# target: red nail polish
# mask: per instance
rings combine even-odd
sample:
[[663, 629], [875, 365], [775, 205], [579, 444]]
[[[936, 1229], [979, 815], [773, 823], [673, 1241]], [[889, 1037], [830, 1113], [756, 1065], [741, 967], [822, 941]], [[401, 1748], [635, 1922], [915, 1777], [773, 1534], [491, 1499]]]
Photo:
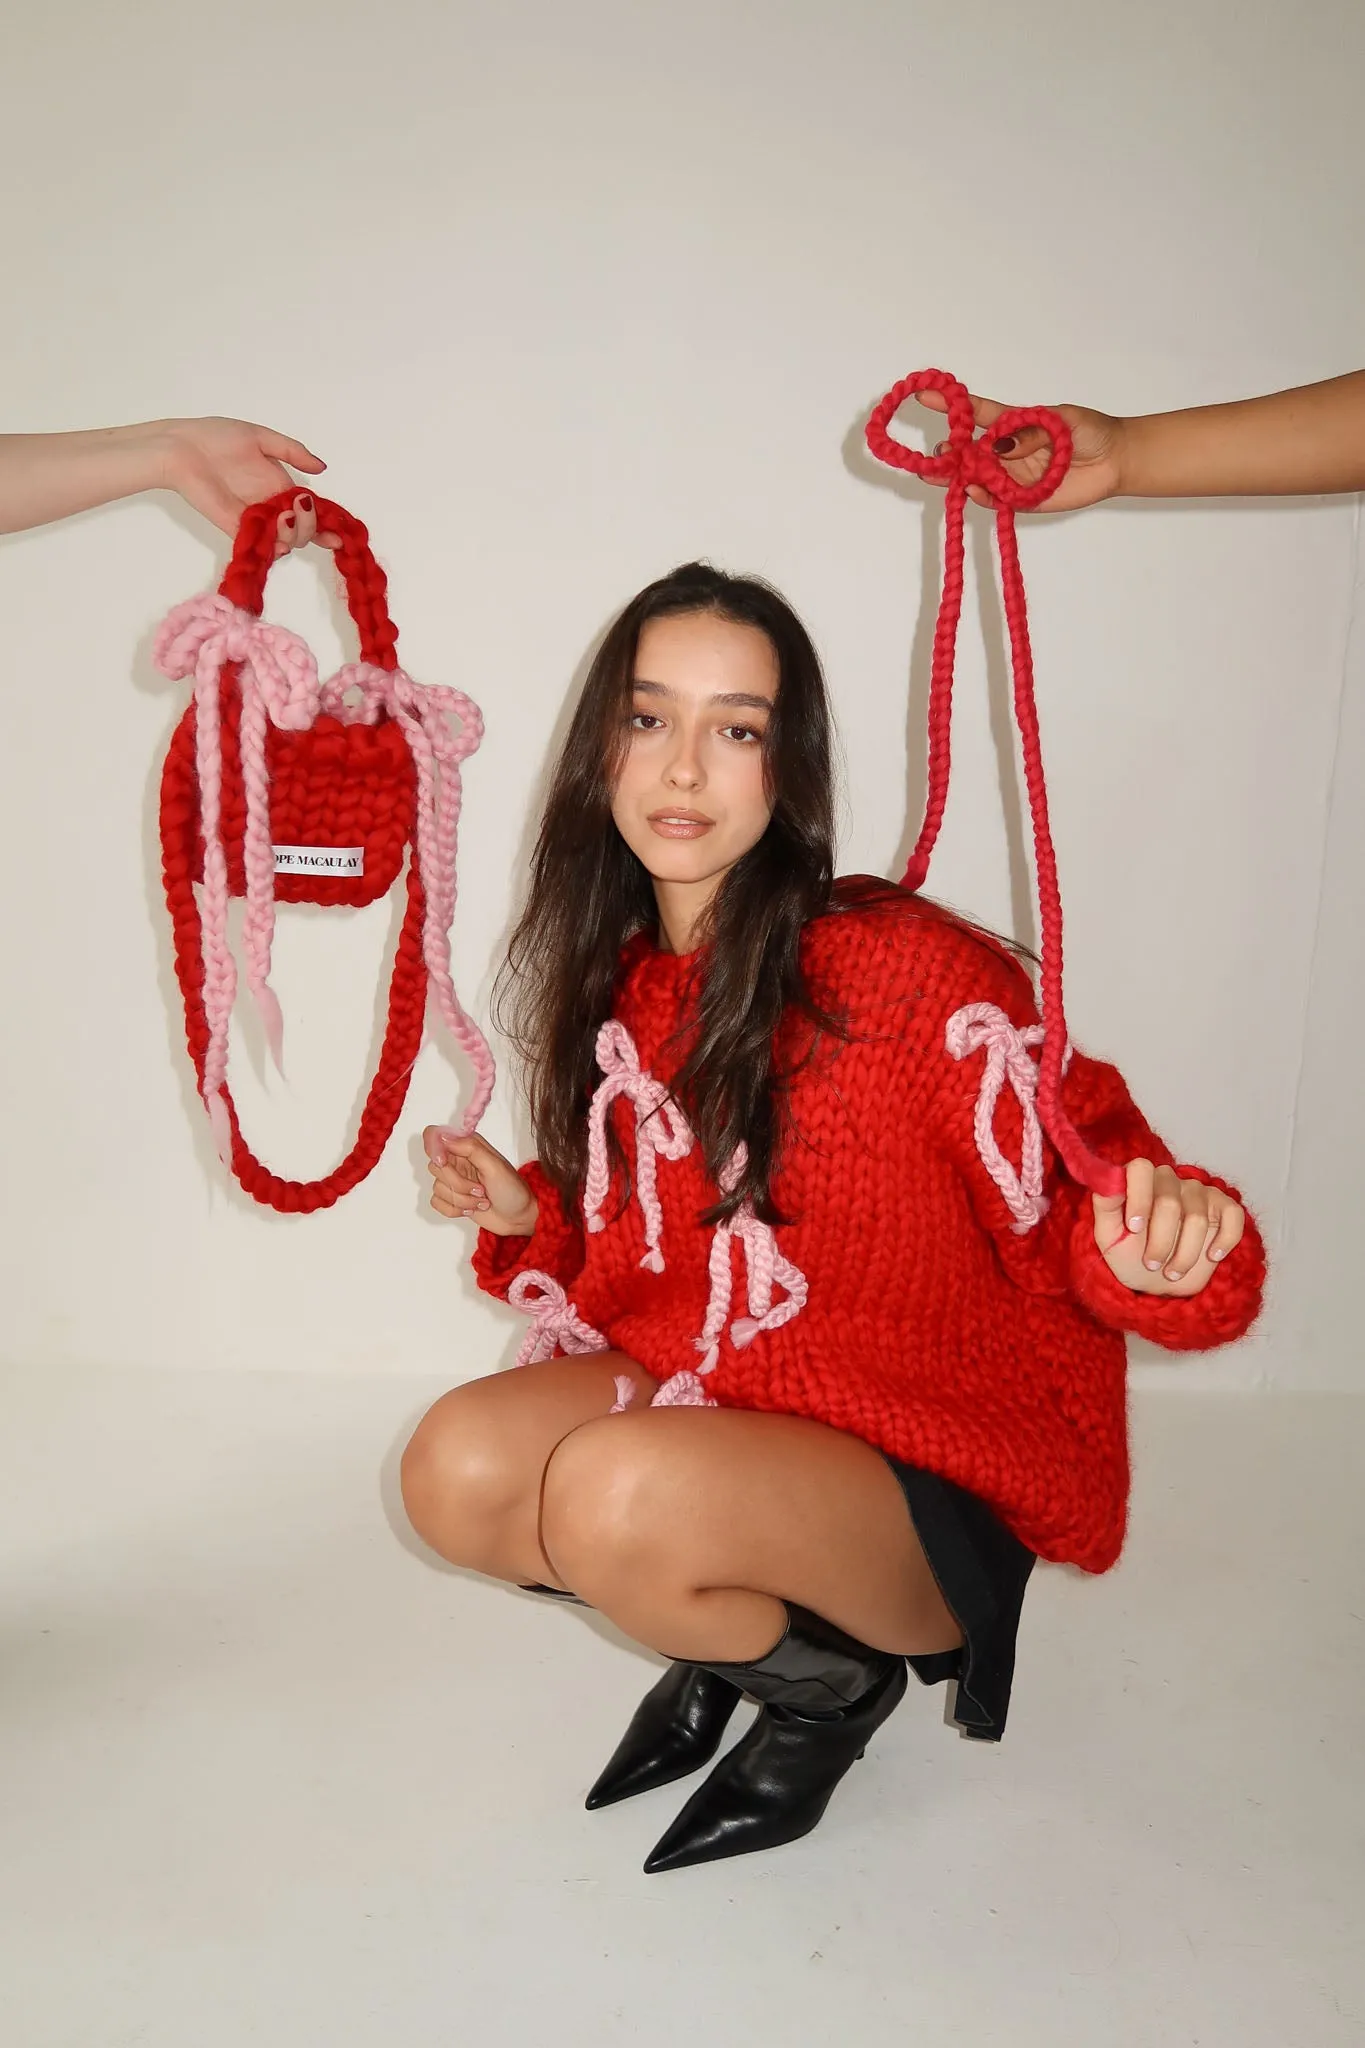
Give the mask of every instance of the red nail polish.
[[1017, 446], [1017, 439], [1012, 436], [1007, 436], [993, 442], [994, 450], [999, 455], [1006, 456], [1014, 452]]
[[313, 511], [313, 500], [311, 495], [305, 494], [300, 497], [298, 502], [301, 509], [308, 512]]

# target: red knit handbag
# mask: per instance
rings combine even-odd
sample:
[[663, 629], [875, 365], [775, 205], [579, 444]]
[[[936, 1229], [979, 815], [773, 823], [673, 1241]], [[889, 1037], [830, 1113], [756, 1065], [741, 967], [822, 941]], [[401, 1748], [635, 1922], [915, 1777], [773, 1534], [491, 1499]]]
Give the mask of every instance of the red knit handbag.
[[[492, 1094], [494, 1068], [488, 1045], [455, 996], [448, 964], [462, 763], [482, 740], [478, 708], [458, 690], [417, 687], [398, 665], [384, 573], [372, 556], [366, 527], [337, 504], [317, 500], [318, 527], [340, 537], [336, 560], [360, 643], [360, 660], [321, 682], [313, 656], [300, 637], [259, 617], [281, 512], [292, 507], [293, 491], [246, 509], [219, 593], [192, 598], [171, 612], [156, 637], [156, 664], [174, 680], [194, 679], [194, 698], [172, 736], [161, 779], [160, 821], [164, 881], [190, 1053], [221, 1156], [253, 1199], [282, 1211], [307, 1213], [334, 1204], [375, 1167], [401, 1112], [422, 1040], [429, 992], [476, 1071], [475, 1093], [457, 1130], [474, 1129]], [[238, 976], [225, 931], [228, 896], [245, 897], [245, 974], [278, 1065], [283, 1023], [269, 979], [275, 901], [364, 906], [387, 894], [405, 869], [406, 909], [394, 961], [383, 1045], [352, 1149], [325, 1179], [284, 1181], [259, 1162], [243, 1136], [226, 1080], [228, 1029]]]
[[[933, 646], [929, 703], [928, 789], [924, 822], [903, 880], [911, 890], [923, 886], [946, 806], [949, 777], [953, 671], [964, 584], [965, 509], [971, 484], [982, 486], [995, 505], [1005, 615], [1009, 631], [1015, 708], [1034, 834], [1041, 928], [1041, 1003], [1044, 1037], [1037, 1087], [1037, 1109], [1073, 1179], [1108, 1197], [1124, 1192], [1125, 1174], [1086, 1145], [1061, 1105], [1061, 1084], [1069, 1049], [1063, 990], [1063, 930], [1061, 901], [1042, 760], [1026, 602], [1015, 527], [1015, 512], [1039, 507], [1057, 490], [1072, 462], [1072, 436], [1059, 414], [1044, 407], [1016, 408], [999, 415], [988, 437], [977, 437], [971, 396], [957, 378], [932, 368], [903, 378], [877, 403], [865, 430], [871, 454], [890, 466], [947, 486], [947, 521], [943, 587]], [[890, 435], [890, 424], [908, 398], [927, 389], [941, 394], [947, 407], [948, 439], [934, 454], [921, 454]], [[1030, 425], [1042, 429], [1052, 448], [1044, 474], [1032, 486], [1019, 485], [1006, 471], [992, 443]]]

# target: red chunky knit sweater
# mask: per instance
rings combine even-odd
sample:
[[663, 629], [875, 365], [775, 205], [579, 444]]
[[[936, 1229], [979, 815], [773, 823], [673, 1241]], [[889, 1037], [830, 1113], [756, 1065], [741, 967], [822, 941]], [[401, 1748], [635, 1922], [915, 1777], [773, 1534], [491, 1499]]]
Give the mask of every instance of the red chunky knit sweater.
[[[640, 1093], [619, 1095], [608, 1110], [635, 1171], [636, 1194], [624, 1208], [614, 1188], [591, 1232], [565, 1217], [558, 1197], [534, 1163], [523, 1170], [541, 1205], [534, 1237], [505, 1239], [481, 1231], [473, 1260], [480, 1286], [503, 1298], [520, 1275], [539, 1272], [564, 1288], [582, 1325], [665, 1382], [712, 1362], [700, 1387], [720, 1405], [814, 1417], [975, 1492], [1040, 1556], [1102, 1572], [1122, 1549], [1128, 1489], [1124, 1332], [1176, 1349], [1209, 1349], [1244, 1335], [1259, 1311], [1266, 1261], [1255, 1224], [1198, 1297], [1135, 1295], [1115, 1279], [1094, 1242], [1092, 1198], [1063, 1175], [1048, 1143], [1042, 1145], [1043, 1200], [1032, 1204], [1018, 1192], [1028, 1112], [1007, 1082], [992, 1112], [982, 1096], [988, 1052], [949, 1048], [951, 1020], [969, 1005], [992, 1005], [993, 1028], [1027, 1030], [1038, 1018], [1030, 982], [1014, 957], [941, 913], [907, 898], [896, 905], [844, 910], [808, 925], [802, 957], [813, 994], [847, 1018], [848, 1042], [826, 1040], [792, 1085], [773, 1199], [789, 1224], [751, 1233], [778, 1254], [776, 1287], [752, 1288], [763, 1245], [721, 1244], [698, 1219], [717, 1198], [698, 1148], [641, 1162]], [[614, 1014], [648, 1079], [669, 1080], [698, 960], [665, 954], [641, 936], [625, 949]], [[1175, 1163], [1135, 1106], [1117, 1070], [1076, 1053], [1065, 1081], [1065, 1108], [1090, 1145], [1107, 1160]], [[656, 1224], [647, 1225], [649, 1167], [657, 1177]], [[1014, 1188], [1013, 1209], [987, 1162]]]

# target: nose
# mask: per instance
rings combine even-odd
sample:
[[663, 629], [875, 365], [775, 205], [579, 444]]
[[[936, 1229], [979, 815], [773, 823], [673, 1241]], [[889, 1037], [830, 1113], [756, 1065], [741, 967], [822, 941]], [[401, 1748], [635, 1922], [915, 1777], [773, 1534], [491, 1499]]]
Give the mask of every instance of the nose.
[[663, 778], [667, 786], [682, 791], [695, 792], [701, 788], [705, 779], [700, 752], [699, 735], [680, 723]]

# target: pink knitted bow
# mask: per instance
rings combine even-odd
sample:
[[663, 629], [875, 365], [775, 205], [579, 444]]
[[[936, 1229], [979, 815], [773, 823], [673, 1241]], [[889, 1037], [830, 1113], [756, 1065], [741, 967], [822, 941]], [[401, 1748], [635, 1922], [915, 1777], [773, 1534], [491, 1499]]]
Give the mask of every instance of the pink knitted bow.
[[[344, 723], [374, 724], [386, 713], [397, 721], [405, 736], [417, 770], [416, 855], [425, 897], [423, 951], [433, 995], [445, 1024], [471, 1061], [476, 1079], [474, 1094], [459, 1124], [445, 1128], [444, 1136], [463, 1136], [476, 1129], [494, 1090], [495, 1065], [485, 1037], [458, 1001], [451, 974], [450, 932], [455, 910], [458, 828], [462, 805], [461, 766], [480, 746], [485, 728], [480, 710], [461, 690], [443, 686], [418, 686], [402, 668], [387, 670], [364, 662], [345, 665], [321, 687], [322, 709]], [[458, 734], [448, 724], [451, 713], [461, 721]]]
[[[705, 1393], [703, 1380], [718, 1364], [720, 1340], [730, 1311], [733, 1285], [732, 1245], [737, 1239], [745, 1257], [748, 1315], [735, 1319], [729, 1330], [736, 1348], [745, 1348], [761, 1334], [781, 1327], [801, 1313], [809, 1297], [806, 1276], [778, 1250], [772, 1227], [758, 1219], [748, 1201], [713, 1232], [709, 1261], [710, 1296], [702, 1331], [694, 1343], [703, 1356], [698, 1369], [675, 1374], [658, 1389], [652, 1405], [717, 1405]], [[726, 1192], [735, 1186], [747, 1163], [746, 1147], [739, 1145], [720, 1179]], [[774, 1305], [774, 1287], [782, 1287], [785, 1297]]]
[[607, 1339], [581, 1319], [559, 1283], [543, 1272], [533, 1269], [517, 1276], [508, 1291], [507, 1299], [514, 1308], [534, 1318], [517, 1355], [517, 1365], [536, 1364], [553, 1357], [557, 1351], [567, 1355], [584, 1355], [609, 1349]]
[[238, 662], [241, 694], [240, 752], [245, 798], [243, 854], [246, 882], [244, 941], [247, 979], [277, 1067], [282, 1061], [283, 1022], [278, 1002], [269, 984], [274, 917], [274, 855], [270, 832], [265, 746], [267, 720], [284, 730], [304, 731], [314, 723], [322, 701], [316, 664], [304, 640], [286, 628], [267, 623], [217, 594], [202, 594], [174, 607], [158, 631], [153, 652], [158, 667], [174, 681], [194, 677], [196, 756], [204, 847], [203, 943], [205, 963], [204, 1002], [209, 1034], [201, 1087], [221, 1158], [231, 1164], [231, 1130], [221, 1091], [226, 1077], [228, 1028], [236, 987], [236, 970], [227, 941], [228, 874], [221, 834], [220, 672], [226, 663]]
[[[1014, 1232], [1022, 1235], [1035, 1226], [1047, 1212], [1050, 1203], [1044, 1192], [1043, 1134], [1036, 1103], [1040, 1072], [1029, 1049], [1044, 1043], [1044, 1026], [1035, 1024], [1020, 1031], [1000, 1008], [985, 1002], [964, 1006], [949, 1019], [946, 1032], [946, 1050], [959, 1062], [983, 1050], [986, 1058], [974, 1113], [974, 1136], [979, 1154], [1014, 1218]], [[1020, 1106], [1023, 1127], [1021, 1167], [1018, 1173], [1001, 1152], [993, 1130], [996, 1106], [1007, 1081]]]
[[662, 1250], [663, 1216], [657, 1192], [657, 1159], [680, 1160], [692, 1150], [693, 1136], [682, 1112], [666, 1087], [643, 1069], [628, 1030], [614, 1019], [602, 1025], [596, 1043], [596, 1059], [604, 1077], [594, 1094], [589, 1113], [589, 1153], [584, 1185], [584, 1215], [588, 1232], [595, 1234], [606, 1228], [601, 1212], [609, 1192], [610, 1176], [606, 1138], [606, 1119], [613, 1101], [624, 1095], [635, 1109], [636, 1186], [645, 1227], [646, 1251], [640, 1266], [658, 1274], [666, 1268]]
[[[623, 1094], [634, 1105], [636, 1120], [636, 1187], [645, 1224], [646, 1252], [640, 1264], [654, 1273], [663, 1272], [662, 1213], [657, 1191], [657, 1159], [681, 1160], [695, 1143], [685, 1117], [666, 1087], [641, 1067], [636, 1047], [624, 1025], [612, 1019], [599, 1032], [595, 1054], [604, 1077], [592, 1100], [589, 1122], [589, 1161], [584, 1186], [584, 1216], [590, 1234], [606, 1228], [601, 1213], [610, 1184], [606, 1145], [606, 1118], [613, 1101]], [[706, 1395], [702, 1378], [715, 1368], [732, 1295], [731, 1244], [737, 1238], [746, 1254], [748, 1314], [732, 1323], [731, 1338], [738, 1347], [748, 1345], [763, 1331], [777, 1329], [801, 1312], [807, 1301], [806, 1277], [778, 1251], [772, 1228], [758, 1220], [748, 1202], [714, 1231], [709, 1262], [710, 1298], [697, 1349], [704, 1354], [700, 1368], [676, 1373], [657, 1390], [652, 1405], [718, 1405]], [[733, 1189], [744, 1170], [748, 1155], [741, 1144], [720, 1179], [724, 1190]], [[617, 1413], [630, 1403], [634, 1383], [618, 1383]], [[774, 1306], [774, 1288], [783, 1288], [785, 1298]]]
[[[806, 1305], [808, 1289], [805, 1275], [779, 1252], [772, 1227], [760, 1220], [747, 1201], [713, 1233], [709, 1264], [711, 1291], [705, 1320], [695, 1347], [704, 1354], [699, 1371], [707, 1375], [717, 1364], [719, 1341], [730, 1309], [732, 1292], [731, 1241], [739, 1240], [746, 1264], [748, 1315], [734, 1321], [729, 1334], [737, 1348], [746, 1348], [759, 1334], [779, 1328], [800, 1314]], [[737, 1183], [747, 1164], [747, 1150], [740, 1144], [720, 1179], [726, 1193]], [[786, 1298], [774, 1305], [774, 1285], [782, 1287]]]

